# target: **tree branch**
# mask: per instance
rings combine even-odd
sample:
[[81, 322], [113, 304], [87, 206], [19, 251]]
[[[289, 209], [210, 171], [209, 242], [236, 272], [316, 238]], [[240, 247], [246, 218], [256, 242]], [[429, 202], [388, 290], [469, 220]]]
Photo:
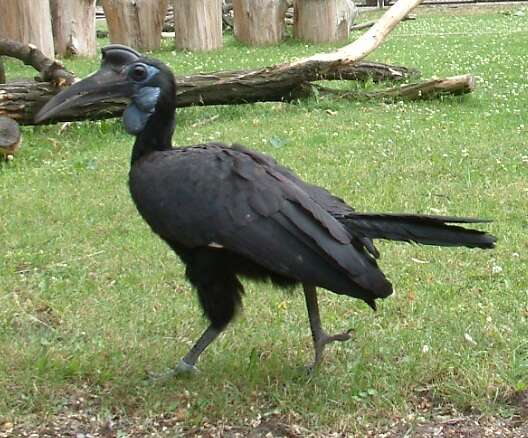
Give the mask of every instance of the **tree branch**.
[[70, 72], [60, 63], [56, 60], [52, 60], [46, 56], [35, 46], [22, 43], [12, 40], [4, 38], [0, 38], [0, 54], [18, 59], [22, 61], [27, 65], [34, 67], [40, 74], [39, 80], [48, 82], [52, 82], [57, 87], [68, 86], [76, 81], [76, 77]]
[[330, 95], [355, 100], [379, 99], [400, 100], [407, 100], [430, 99], [445, 95], [461, 95], [469, 93], [474, 90], [476, 81], [473, 75], [467, 74], [452, 77], [428, 80], [400, 86], [384, 90], [367, 92], [363, 91], [352, 91], [338, 90], [326, 87], [316, 86], [321, 95]]

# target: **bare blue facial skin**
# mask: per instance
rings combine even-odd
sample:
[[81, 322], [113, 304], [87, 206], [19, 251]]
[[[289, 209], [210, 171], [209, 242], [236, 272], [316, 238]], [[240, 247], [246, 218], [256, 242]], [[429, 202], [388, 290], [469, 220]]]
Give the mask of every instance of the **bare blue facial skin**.
[[147, 77], [142, 81], [136, 83], [137, 91], [132, 99], [132, 101], [123, 114], [123, 123], [127, 132], [132, 135], [136, 135], [143, 131], [150, 116], [154, 113], [161, 91], [159, 87], [147, 86], [148, 82], [158, 74], [159, 70], [152, 66], [143, 64], [146, 68], [148, 72]]

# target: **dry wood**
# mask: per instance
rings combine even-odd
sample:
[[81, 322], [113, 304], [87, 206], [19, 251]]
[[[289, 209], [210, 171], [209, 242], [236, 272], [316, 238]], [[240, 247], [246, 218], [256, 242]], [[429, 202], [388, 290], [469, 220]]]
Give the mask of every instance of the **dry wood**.
[[301, 60], [291, 66], [295, 68], [299, 65], [307, 65], [324, 70], [331, 69], [342, 64], [352, 64], [362, 59], [379, 47], [389, 34], [397, 25], [401, 21], [408, 15], [410, 11], [420, 4], [422, 0], [398, 0], [392, 7], [388, 9], [380, 19], [366, 32], [351, 44], [345, 46], [334, 52], [318, 54]]
[[2, 57], [0, 57], [0, 85], [5, 83], [6, 82], [6, 78], [5, 69]]
[[0, 0], [0, 36], [4, 38], [9, 38], [27, 44], [32, 44], [40, 49], [47, 57], [54, 58], [54, 48], [49, 0]]
[[[351, 31], [363, 30], [372, 27], [377, 22], [374, 20], [370, 21], [369, 21], [352, 25], [350, 28]], [[416, 15], [412, 14], [409, 14], [403, 18], [402, 21], [415, 20], [416, 20]]]
[[299, 39], [314, 43], [319, 43], [343, 41], [348, 38], [351, 25], [357, 15], [357, 9], [351, 0], [296, 0], [294, 4], [294, 36]]
[[[38, 49], [34, 46], [3, 38], [0, 38], [0, 55], [16, 58], [36, 69], [40, 74], [39, 80], [52, 82], [53, 85], [61, 87], [67, 85], [71, 85], [76, 79], [75, 75], [68, 71], [61, 63], [46, 56]], [[1, 94], [1, 86], [0, 91]]]
[[222, 0], [174, 0], [173, 5], [174, 9], [175, 31], [175, 45], [177, 49], [196, 51], [205, 51], [218, 49], [223, 46], [222, 21]]
[[102, 3], [107, 21], [111, 42], [124, 44], [139, 50], [155, 50], [159, 48], [161, 43], [161, 36], [164, 20], [168, 5], [168, 0], [102, 0]]
[[[314, 85], [306, 82], [301, 83], [294, 89], [269, 89], [265, 95], [263, 88], [258, 86], [252, 90], [245, 85], [233, 90], [231, 85], [225, 85], [225, 77], [221, 75], [182, 77], [178, 77], [177, 102], [178, 108], [194, 105], [239, 104], [253, 101], [255, 93], [259, 96], [259, 101], [286, 101], [306, 97], [312, 95]], [[430, 99], [445, 95], [459, 95], [472, 92], [475, 86], [475, 79], [470, 74], [446, 78], [430, 80], [374, 92], [349, 92], [316, 86], [319, 90], [318, 94], [329, 94], [354, 100], [377, 99], [404, 100]], [[6, 115], [23, 124], [33, 124], [33, 116], [40, 107], [56, 93], [56, 89], [46, 82], [18, 81], [8, 83], [0, 88], [0, 115]], [[127, 103], [116, 99], [103, 102], [78, 110], [53, 121], [53, 122], [90, 119], [95, 120], [120, 116]]]
[[404, 85], [384, 90], [367, 92], [363, 91], [352, 91], [337, 90], [326, 87], [317, 87], [320, 93], [345, 98], [356, 100], [371, 99], [408, 100], [431, 99], [446, 95], [461, 95], [469, 93], [475, 90], [476, 81], [473, 75], [467, 74], [444, 78], [433, 79]]
[[6, 159], [15, 154], [19, 147], [21, 142], [21, 134], [18, 123], [11, 119], [7, 117], [0, 117], [0, 154]]
[[[177, 77], [177, 103], [180, 108], [193, 105], [238, 104], [260, 101], [285, 101], [304, 96], [310, 93], [310, 89], [298, 83], [296, 88], [271, 88], [259, 83], [238, 83], [237, 78], [246, 76], [255, 72], [247, 72], [236, 71]], [[0, 115], [6, 115], [25, 124], [33, 124], [33, 114], [48, 100], [57, 93], [57, 89], [47, 82], [17, 81], [0, 86]], [[364, 81], [370, 78], [376, 81], [399, 81], [420, 76], [417, 70], [402, 67], [370, 62], [360, 63], [347, 66], [321, 77], [323, 79], [340, 79]], [[62, 121], [87, 118], [92, 119], [105, 118], [117, 116], [123, 111], [125, 104], [121, 101], [110, 102], [106, 101], [94, 107], [84, 109], [78, 113], [73, 113], [69, 117], [62, 117]]]
[[[181, 107], [193, 105], [236, 104], [259, 101], [287, 101], [305, 96], [314, 90], [308, 83], [322, 79], [336, 79], [353, 74], [354, 69], [358, 67], [358, 61], [379, 46], [390, 31], [412, 8], [418, 4], [420, 0], [400, 0], [367, 33], [351, 44], [331, 53], [319, 54], [293, 62], [252, 71], [224, 72], [214, 74], [190, 76], [177, 78], [177, 104]], [[6, 114], [24, 123], [32, 123], [32, 114], [57, 91], [47, 84], [32, 85], [16, 83], [0, 86], [0, 114]], [[60, 120], [94, 119], [117, 116], [122, 112], [125, 104], [121, 101], [106, 101], [64, 116]], [[427, 87], [417, 88], [412, 85], [405, 88], [398, 88], [398, 91], [388, 90], [384, 97], [396, 92], [409, 99], [413, 91], [419, 97], [429, 96]], [[443, 91], [460, 93], [461, 88], [456, 81], [450, 80], [442, 84], [436, 81], [433, 88], [441, 87]]]
[[50, 0], [53, 28], [53, 34], [56, 53], [63, 56], [87, 56], [91, 57], [96, 55], [96, 39], [95, 14], [96, 0]]
[[363, 30], [371, 27], [377, 22], [374, 20], [370, 21], [356, 24], [352, 26], [351, 26], [350, 30], [352, 31]]
[[285, 23], [284, 16], [288, 5], [286, 0], [233, 0], [234, 35], [240, 41], [250, 45], [260, 45], [275, 44], [281, 41], [285, 34]]

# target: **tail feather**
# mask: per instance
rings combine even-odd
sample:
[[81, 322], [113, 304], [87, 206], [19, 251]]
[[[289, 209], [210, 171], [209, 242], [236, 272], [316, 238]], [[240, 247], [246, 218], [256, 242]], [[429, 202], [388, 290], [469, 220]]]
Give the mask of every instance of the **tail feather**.
[[491, 221], [473, 218], [424, 215], [396, 214], [373, 214], [351, 213], [339, 219], [351, 233], [373, 239], [382, 239], [411, 242], [429, 245], [446, 246], [463, 246], [471, 248], [495, 248], [496, 238], [488, 233], [451, 224], [462, 224], [485, 223]]

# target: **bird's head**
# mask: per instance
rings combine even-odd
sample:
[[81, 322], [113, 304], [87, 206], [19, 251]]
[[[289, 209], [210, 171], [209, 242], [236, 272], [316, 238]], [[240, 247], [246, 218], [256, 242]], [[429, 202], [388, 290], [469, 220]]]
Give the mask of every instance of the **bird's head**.
[[99, 70], [56, 95], [39, 111], [35, 118], [37, 123], [86, 107], [90, 106], [105, 100], [115, 102], [116, 99], [123, 98], [130, 102], [125, 111], [123, 117], [124, 126], [129, 134], [138, 135], [144, 128], [152, 114], [157, 111], [174, 113], [175, 107], [175, 83], [173, 74], [167, 66], [159, 61], [142, 57], [139, 53], [128, 47], [121, 45], [110, 45], [102, 49], [102, 62]]

